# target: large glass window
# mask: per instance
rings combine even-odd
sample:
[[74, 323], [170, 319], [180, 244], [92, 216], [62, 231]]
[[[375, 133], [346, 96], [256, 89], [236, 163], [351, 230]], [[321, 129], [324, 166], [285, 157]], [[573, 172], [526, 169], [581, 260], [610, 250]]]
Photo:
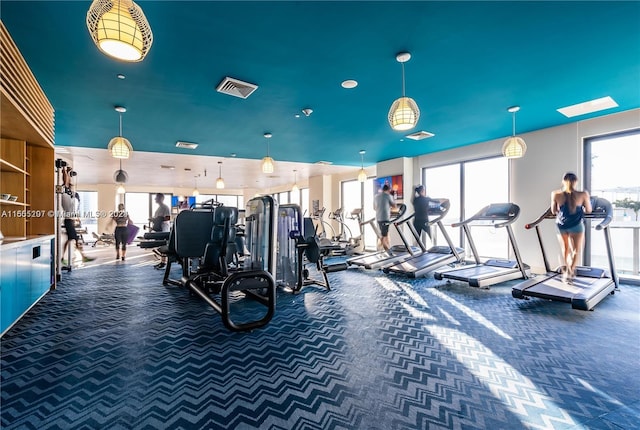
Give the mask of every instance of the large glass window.
[[290, 203], [300, 205], [301, 197], [301, 191], [299, 190], [295, 191], [291, 191], [290, 194]]
[[287, 191], [283, 192], [278, 193], [277, 198], [279, 204], [288, 204], [289, 202], [289, 192]]
[[301, 200], [300, 204], [302, 213], [305, 216], [310, 216], [309, 207], [309, 189], [307, 188], [303, 188], [299, 191], [301, 191]]
[[[363, 235], [364, 241], [365, 250], [375, 250], [377, 245], [377, 238], [374, 231], [367, 225], [361, 230], [359, 223], [363, 222], [375, 217], [375, 212], [373, 208], [374, 192], [373, 178], [368, 178], [364, 183], [354, 180], [341, 182], [341, 205], [346, 226], [345, 228], [347, 237], [351, 234], [354, 238]], [[359, 218], [352, 217], [351, 214], [354, 209], [361, 209], [362, 211]]]
[[[447, 215], [443, 220], [447, 232], [456, 246], [461, 246], [462, 242], [462, 234], [459, 228], [452, 228], [450, 224], [460, 221], [462, 215], [461, 202], [461, 185], [460, 176], [461, 165], [457, 163], [449, 165], [423, 169], [423, 184], [426, 188], [427, 195], [432, 198], [449, 198], [451, 207]], [[441, 245], [446, 245], [446, 241], [441, 236], [441, 232], [436, 228], [432, 228], [433, 239], [436, 244]]]
[[[452, 207], [443, 222], [448, 233], [457, 246], [468, 247], [461, 228], [452, 228], [451, 224], [470, 217], [489, 204], [508, 202], [508, 159], [500, 157], [477, 160], [430, 168], [423, 169], [423, 183], [427, 190], [427, 194], [433, 198], [449, 198]], [[505, 229], [496, 229], [491, 226], [471, 226], [471, 233], [480, 257], [508, 258], [510, 248], [508, 242], [508, 237]], [[440, 232], [434, 229], [434, 241], [439, 245], [445, 245]]]
[[338, 226], [341, 228], [340, 232], [344, 238], [348, 240], [353, 237], [358, 237], [361, 235], [359, 222], [359, 218], [352, 217], [351, 214], [354, 209], [362, 210], [362, 183], [356, 180], [346, 181], [341, 183], [341, 205], [344, 225]]
[[98, 193], [94, 191], [78, 191], [79, 200], [78, 207], [81, 225], [81, 228], [86, 230], [88, 237], [92, 237], [92, 233], [98, 233], [97, 220], [98, 222]]
[[[150, 209], [150, 205], [156, 194], [129, 192], [125, 193], [125, 208], [134, 224], [139, 227], [141, 232], [143, 231], [143, 227], [149, 224], [149, 219], [155, 210]], [[169, 201], [170, 205], [170, 197], [165, 196], [165, 202]], [[154, 201], [155, 208], [158, 205]]]
[[[622, 275], [640, 275], [640, 174], [638, 174], [638, 160], [640, 160], [640, 130], [589, 139], [585, 141], [585, 172], [584, 185], [591, 195], [605, 198], [614, 205], [614, 217], [610, 226], [611, 238], [617, 271]], [[608, 263], [603, 231], [591, 229], [587, 231], [587, 245], [585, 255], [585, 264], [607, 269]]]
[[[492, 203], [505, 203], [509, 201], [508, 188], [508, 159], [503, 157], [487, 159], [463, 163], [464, 173], [464, 217], [468, 219], [484, 207]], [[483, 257], [508, 258], [510, 246], [508, 242], [508, 235], [505, 228], [496, 228], [492, 226], [472, 226], [470, 230], [479, 255]]]

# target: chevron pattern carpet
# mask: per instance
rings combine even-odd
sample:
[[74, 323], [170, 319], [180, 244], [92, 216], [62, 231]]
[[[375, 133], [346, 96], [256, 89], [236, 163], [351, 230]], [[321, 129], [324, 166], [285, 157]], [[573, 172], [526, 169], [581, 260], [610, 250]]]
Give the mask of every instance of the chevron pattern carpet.
[[[276, 315], [268, 326], [248, 333], [232, 333], [224, 328], [217, 313], [182, 288], [161, 286], [162, 273], [152, 268], [153, 261], [144, 256], [136, 260], [85, 267], [65, 275], [57, 290], [49, 294], [2, 339], [1, 426], [5, 429], [442, 429], [634, 429], [640, 422], [640, 379], [638, 375], [640, 351], [640, 288], [623, 285], [618, 293], [604, 300], [593, 312], [575, 311], [567, 304], [539, 300], [521, 301], [511, 298], [509, 284], [497, 285], [486, 291], [428, 278], [413, 280], [354, 269], [330, 274], [333, 291], [308, 286], [296, 297], [280, 290]], [[240, 317], [254, 310], [252, 306], [237, 305]]]

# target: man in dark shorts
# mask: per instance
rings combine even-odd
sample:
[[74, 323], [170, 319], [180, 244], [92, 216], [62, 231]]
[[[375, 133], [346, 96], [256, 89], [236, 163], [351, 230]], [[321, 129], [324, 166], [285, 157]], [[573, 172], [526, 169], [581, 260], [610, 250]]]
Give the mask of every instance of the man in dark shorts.
[[390, 193], [390, 188], [388, 184], [384, 184], [382, 191], [375, 196], [374, 201], [374, 208], [376, 212], [376, 218], [381, 234], [380, 242], [385, 251], [389, 251], [390, 247], [388, 234], [391, 217], [391, 207], [396, 208], [396, 205]]

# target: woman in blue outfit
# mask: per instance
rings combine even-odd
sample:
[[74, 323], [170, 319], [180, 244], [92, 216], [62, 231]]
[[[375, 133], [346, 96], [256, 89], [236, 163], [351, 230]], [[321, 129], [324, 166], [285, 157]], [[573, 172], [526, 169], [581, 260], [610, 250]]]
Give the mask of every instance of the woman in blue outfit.
[[564, 176], [562, 182], [562, 189], [553, 191], [551, 195], [551, 213], [556, 216], [556, 221], [562, 252], [562, 260], [564, 265], [563, 272], [563, 281], [570, 283], [573, 281], [577, 264], [580, 258], [580, 253], [584, 243], [584, 234], [585, 228], [583, 220], [585, 213], [591, 213], [592, 209], [589, 193], [586, 191], [577, 191], [576, 186], [578, 180], [576, 174], [568, 172]]

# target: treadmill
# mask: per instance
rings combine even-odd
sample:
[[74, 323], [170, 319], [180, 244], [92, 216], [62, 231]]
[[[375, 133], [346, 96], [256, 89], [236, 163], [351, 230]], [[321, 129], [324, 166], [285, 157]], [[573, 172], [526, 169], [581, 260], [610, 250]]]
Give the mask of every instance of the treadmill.
[[547, 274], [530, 279], [519, 284], [512, 289], [512, 297], [527, 300], [533, 297], [570, 303], [573, 309], [584, 310], [591, 310], [608, 295], [613, 295], [619, 288], [619, 282], [615, 267], [610, 235], [609, 226], [613, 216], [613, 210], [610, 202], [602, 198], [592, 197], [592, 206], [593, 210], [591, 214], [585, 214], [585, 219], [603, 219], [594, 229], [602, 230], [604, 234], [609, 266], [609, 272], [603, 269], [590, 267], [576, 266], [576, 277], [571, 285], [562, 281], [562, 266], [552, 272], [550, 268], [542, 241], [539, 225], [544, 219], [556, 219], [549, 208], [537, 219], [529, 224], [525, 225], [526, 230], [535, 227]]
[[[405, 204], [397, 204], [398, 208], [397, 212], [392, 212], [393, 219], [389, 222], [394, 225], [404, 244], [405, 245], [395, 246], [390, 249], [367, 254], [347, 259], [348, 266], [359, 266], [368, 269], [379, 269], [386, 266], [394, 264], [399, 261], [407, 259], [414, 255], [418, 252], [418, 248], [409, 246], [406, 238], [397, 224], [397, 221], [402, 218], [405, 213], [407, 208]], [[375, 218], [373, 218], [363, 223], [363, 225], [370, 224], [378, 237], [380, 238], [381, 234]]]
[[[511, 224], [519, 217], [520, 209], [518, 205], [511, 203], [495, 203], [487, 206], [471, 217], [461, 222], [452, 224], [452, 227], [462, 226], [475, 260], [475, 264], [434, 272], [434, 278], [438, 280], [445, 279], [450, 279], [467, 282], [470, 286], [487, 289], [492, 285], [514, 279], [528, 279], [530, 274], [530, 267], [522, 262]], [[487, 222], [495, 228], [506, 228], [511, 246], [516, 260], [490, 259], [482, 263], [478, 255], [476, 247], [471, 235], [469, 225], [473, 223], [487, 224]]]
[[415, 214], [401, 222], [406, 222], [413, 236], [422, 249], [422, 252], [410, 258], [383, 269], [384, 273], [390, 273], [406, 275], [411, 278], [416, 278], [424, 275], [440, 267], [457, 262], [462, 262], [465, 253], [464, 249], [455, 247], [450, 237], [444, 227], [442, 220], [447, 214], [450, 208], [450, 203], [449, 199], [432, 199], [428, 208], [428, 215], [434, 218], [429, 221], [428, 226], [437, 225], [442, 233], [448, 245], [449, 246], [436, 246], [426, 249], [420, 237], [413, 224], [407, 222], [415, 216]]

